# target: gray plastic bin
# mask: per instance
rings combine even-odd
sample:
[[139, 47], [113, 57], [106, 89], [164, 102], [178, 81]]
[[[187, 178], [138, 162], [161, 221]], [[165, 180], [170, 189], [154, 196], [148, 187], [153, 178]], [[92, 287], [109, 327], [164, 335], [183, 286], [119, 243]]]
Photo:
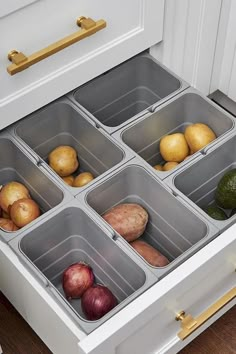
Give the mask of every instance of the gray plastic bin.
[[174, 196], [168, 189], [143, 167], [139, 165], [138, 160], [133, 160], [117, 171], [103, 181], [97, 184], [78, 197], [81, 201], [85, 200], [86, 205], [96, 211], [100, 216], [112, 207], [121, 203], [137, 203], [141, 205], [148, 211], [149, 217], [149, 221], [146, 230], [141, 238], [146, 241], [168, 258], [171, 263], [165, 267], [161, 268], [149, 267], [159, 277], [165, 275], [195, 252], [212, 238], [217, 235], [217, 230], [208, 222], [184, 202]]
[[[236, 131], [232, 135], [212, 148], [208, 148], [205, 155], [200, 156], [189, 166], [187, 166], [174, 175], [169, 177], [166, 181], [175, 192], [177, 194], [185, 198], [186, 202], [194, 207], [212, 222], [216, 226], [222, 231], [232, 225], [236, 220], [236, 215], [235, 215], [224, 221], [219, 221], [212, 218], [201, 209], [209, 205], [215, 204], [215, 194], [218, 183], [226, 172], [236, 167]], [[226, 214], [230, 216], [230, 210], [225, 210]]]
[[[137, 264], [138, 258], [126, 253], [112, 238], [112, 234], [98, 222], [94, 221], [79, 205], [78, 201], [74, 200], [52, 215], [46, 220], [35, 228], [13, 240], [10, 245], [18, 255], [22, 261], [28, 265], [30, 271], [41, 278], [43, 277], [47, 280], [49, 287], [49, 291], [80, 326], [87, 334], [96, 328], [126, 305], [158, 280], [143, 264], [142, 268]], [[88, 263], [92, 268], [95, 276], [96, 282], [107, 286], [111, 290], [118, 300], [118, 305], [103, 317], [96, 321], [90, 321], [85, 319], [81, 306], [81, 299], [66, 300], [62, 285], [62, 275], [64, 270], [71, 264], [82, 261]]]
[[[14, 125], [10, 131], [17, 140], [38, 160], [42, 159], [47, 162], [47, 157], [52, 150], [60, 145], [69, 145], [75, 148], [78, 154], [80, 165], [74, 176], [83, 171], [90, 172], [96, 177], [100, 176], [118, 166], [133, 156], [128, 151], [127, 154], [118, 145], [118, 143], [105, 133], [100, 131], [86, 119], [84, 115], [72, 102], [65, 98], [63, 98], [49, 105], [25, 119]], [[73, 194], [77, 194], [89, 185], [78, 188], [71, 187], [64, 183], [62, 179], [53, 172], [58, 181]], [[47, 168], [52, 172], [51, 168]]]
[[149, 109], [160, 104], [177, 93], [189, 86], [189, 85], [178, 78], [148, 54], [142, 54], [124, 63], [77, 89], [68, 96], [74, 101], [78, 103], [83, 110], [87, 113], [89, 117], [95, 121], [97, 125], [103, 127], [108, 133], [112, 133], [139, 116]]
[[7, 232], [0, 228], [0, 236], [3, 241], [8, 242], [25, 229], [38, 222], [42, 218], [44, 217], [47, 212], [61, 203], [66, 198], [62, 190], [54, 184], [52, 180], [48, 178], [43, 169], [36, 166], [30, 159], [27, 153], [22, 152], [18, 146], [14, 142], [8, 134], [1, 134], [0, 139], [0, 185], [3, 185], [11, 181], [16, 181], [24, 184], [29, 189], [31, 197], [37, 202], [41, 210], [42, 215], [26, 226], [14, 232]]
[[[231, 131], [235, 124], [232, 116], [221, 109], [194, 89], [189, 88], [160, 107], [158, 107], [155, 113], [146, 115], [135, 122], [115, 133], [114, 137], [131, 148], [142, 160], [147, 162], [147, 168], [164, 162], [159, 149], [159, 144], [162, 137], [169, 134], [177, 132], [183, 133], [185, 129], [188, 125], [200, 122], [208, 125], [215, 133], [218, 139]], [[200, 153], [195, 153], [192, 157], [182, 163], [174, 169], [167, 172], [157, 171], [153, 169], [159, 178], [163, 179], [174, 172], [177, 169], [195, 158]], [[217, 139], [211, 143], [215, 144]]]

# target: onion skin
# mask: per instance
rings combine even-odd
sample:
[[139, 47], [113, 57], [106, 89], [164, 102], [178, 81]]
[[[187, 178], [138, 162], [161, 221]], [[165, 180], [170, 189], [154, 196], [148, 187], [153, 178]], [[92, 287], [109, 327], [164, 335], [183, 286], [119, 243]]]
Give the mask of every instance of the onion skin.
[[80, 263], [75, 263], [68, 267], [63, 273], [63, 277], [62, 281], [63, 289], [68, 300], [69, 299], [76, 299], [81, 298], [81, 297], [87, 289], [93, 285], [94, 281], [94, 275], [91, 267], [82, 262], [78, 262]]
[[28, 189], [22, 184], [18, 182], [14, 181], [8, 183], [3, 187], [2, 188], [0, 192], [0, 207], [6, 212], [8, 212], [8, 207], [14, 203], [16, 201], [23, 198], [26, 198], [31, 199]]
[[12, 220], [1, 218], [0, 219], [0, 228], [4, 229], [6, 231], [17, 231], [19, 228], [14, 224]]
[[17, 226], [20, 228], [23, 227], [31, 222], [40, 216], [40, 211], [39, 207], [35, 201], [31, 199], [23, 198], [13, 203], [13, 204], [10, 209], [10, 215], [11, 219], [15, 224]]
[[9, 213], [5, 212], [6, 211], [2, 211], [2, 217], [5, 219], [10, 219], [10, 217]]
[[87, 290], [86, 291], [82, 297], [81, 302], [82, 309], [85, 315], [88, 320], [98, 320], [115, 307], [118, 303], [117, 299], [115, 297], [109, 289], [105, 286], [97, 284]]

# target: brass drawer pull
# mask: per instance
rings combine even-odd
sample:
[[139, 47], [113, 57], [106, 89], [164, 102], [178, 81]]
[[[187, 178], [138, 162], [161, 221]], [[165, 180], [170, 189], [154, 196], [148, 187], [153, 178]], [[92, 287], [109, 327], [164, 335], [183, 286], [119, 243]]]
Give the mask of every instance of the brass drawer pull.
[[106, 27], [106, 21], [102, 20], [95, 21], [90, 18], [83, 17], [77, 18], [77, 25], [82, 29], [60, 40], [37, 52], [27, 57], [26, 55], [21, 52], [16, 51], [18, 50], [13, 50], [8, 54], [8, 58], [13, 64], [7, 67], [7, 70], [10, 75], [13, 75], [19, 72], [24, 70], [34, 64], [48, 57], [69, 46], [85, 38], [94, 34], [100, 30]]
[[204, 312], [200, 315], [198, 317], [194, 318], [190, 315], [186, 315], [184, 311], [181, 311], [178, 315], [177, 313], [176, 319], [177, 321], [181, 321], [181, 326], [182, 330], [178, 333], [178, 337], [182, 340], [184, 340], [202, 325], [209, 319], [219, 311], [226, 305], [236, 297], [236, 287], [234, 287], [227, 293], [221, 298], [217, 301]]

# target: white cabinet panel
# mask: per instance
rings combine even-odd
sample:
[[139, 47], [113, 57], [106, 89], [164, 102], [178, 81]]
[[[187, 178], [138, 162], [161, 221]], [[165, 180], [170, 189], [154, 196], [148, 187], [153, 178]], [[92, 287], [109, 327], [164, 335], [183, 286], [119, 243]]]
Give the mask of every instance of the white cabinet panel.
[[219, 23], [221, 10], [222, 0], [165, 0], [165, 6], [164, 29], [163, 38], [163, 42], [155, 46], [151, 51], [152, 55], [192, 85], [205, 94], [209, 94], [217, 37]]
[[[95, 2], [91, 0], [82, 1], [72, 0], [67, 1], [59, 0], [47, 0], [36, 2], [0, 19], [1, 44], [0, 49], [0, 79], [1, 83], [0, 92], [0, 129], [35, 110], [98, 75], [162, 40], [164, 0], [137, 0], [136, 2], [124, 0], [117, 2], [102, 0]], [[90, 17], [96, 21], [103, 18], [107, 23], [107, 27], [89, 37], [82, 40], [45, 59], [23, 71], [11, 76], [6, 70], [10, 63], [6, 55], [12, 50], [17, 50], [28, 56], [69, 35], [79, 30], [75, 20], [81, 16]]]
[[38, 0], [9, 0], [7, 1], [2, 1], [0, 4], [0, 18], [3, 17], [7, 16], [13, 12], [14, 12], [37, 1], [40, 1]]
[[223, 43], [218, 54], [219, 56], [223, 56], [221, 68], [220, 73], [219, 85], [219, 89], [233, 100], [236, 101], [236, 34], [235, 36], [236, 30], [236, 2], [227, 0], [224, 6], [228, 8], [228, 17], [224, 20], [226, 28], [227, 28]]

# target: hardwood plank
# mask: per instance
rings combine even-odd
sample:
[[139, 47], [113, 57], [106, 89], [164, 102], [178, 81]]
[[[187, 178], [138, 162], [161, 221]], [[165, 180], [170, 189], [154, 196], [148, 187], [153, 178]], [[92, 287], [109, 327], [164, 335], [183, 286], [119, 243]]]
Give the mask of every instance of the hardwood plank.
[[1, 293], [0, 298], [0, 342], [4, 354], [50, 354], [51, 352], [23, 319], [20, 315], [3, 295]]
[[233, 308], [222, 316], [221, 319], [214, 323], [211, 327], [212, 331], [221, 339], [225, 341], [230, 348], [236, 352], [236, 306], [233, 307]]
[[209, 329], [204, 332], [199, 336], [185, 348], [181, 351], [178, 353], [183, 354], [213, 354], [211, 353], [220, 354], [235, 354], [236, 352], [229, 347], [225, 341], [220, 338], [214, 333], [210, 327]]

